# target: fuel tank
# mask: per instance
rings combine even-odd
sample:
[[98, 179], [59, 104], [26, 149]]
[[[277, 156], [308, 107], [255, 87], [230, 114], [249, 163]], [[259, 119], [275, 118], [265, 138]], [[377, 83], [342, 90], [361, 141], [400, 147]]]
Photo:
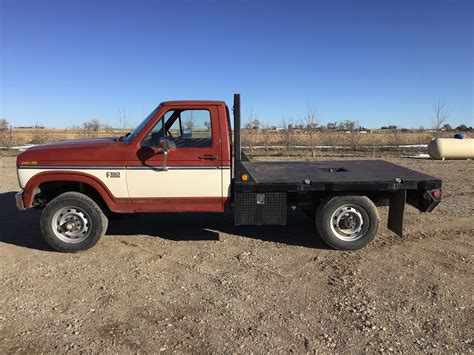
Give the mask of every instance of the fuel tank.
[[437, 138], [430, 141], [427, 148], [429, 154], [432, 159], [474, 159], [474, 139], [464, 138], [466, 139], [446, 138]]

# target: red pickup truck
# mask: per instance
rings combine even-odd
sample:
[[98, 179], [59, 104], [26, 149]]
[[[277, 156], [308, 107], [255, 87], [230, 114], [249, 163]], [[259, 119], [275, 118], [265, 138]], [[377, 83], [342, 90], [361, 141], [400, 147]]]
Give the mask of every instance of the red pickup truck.
[[285, 225], [289, 208], [300, 208], [314, 218], [319, 236], [335, 249], [353, 250], [365, 247], [376, 235], [380, 224], [376, 205], [390, 205], [388, 227], [401, 236], [405, 202], [424, 212], [432, 211], [440, 201], [442, 182], [435, 178], [382, 160], [293, 162], [250, 162], [240, 150], [240, 94], [234, 97], [234, 140], [232, 136], [229, 109], [223, 101], [170, 101], [161, 103], [134, 131], [122, 137], [58, 142], [30, 148], [17, 157], [18, 180], [22, 189], [15, 195], [18, 209], [43, 208], [40, 223], [42, 234], [48, 243], [58, 251], [73, 252], [85, 250], [95, 245], [107, 230], [109, 213], [164, 212], [221, 212], [233, 210], [235, 225]]

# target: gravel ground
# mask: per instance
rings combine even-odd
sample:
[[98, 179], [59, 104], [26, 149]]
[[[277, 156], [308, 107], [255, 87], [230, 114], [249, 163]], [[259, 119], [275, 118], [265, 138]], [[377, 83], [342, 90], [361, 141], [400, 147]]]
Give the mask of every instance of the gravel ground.
[[[136, 215], [110, 222], [108, 234], [92, 251], [76, 254], [63, 254], [52, 251], [41, 238], [38, 223], [39, 211], [17, 212], [13, 199], [17, 186], [14, 157], [0, 158], [0, 283], [0, 353], [73, 352], [137, 353], [142, 352], [324, 352], [453, 352], [468, 353], [473, 351], [473, 297], [474, 161], [438, 161], [389, 158], [390, 161], [442, 178], [444, 182], [444, 202], [432, 214], [421, 214], [409, 206], [406, 212], [406, 235], [400, 239], [383, 226], [377, 239], [367, 248], [354, 252], [340, 252], [328, 249], [316, 235], [314, 224], [299, 212], [292, 212], [287, 227], [233, 227], [231, 215], [191, 214]], [[381, 208], [382, 226], [386, 222], [387, 208]]]

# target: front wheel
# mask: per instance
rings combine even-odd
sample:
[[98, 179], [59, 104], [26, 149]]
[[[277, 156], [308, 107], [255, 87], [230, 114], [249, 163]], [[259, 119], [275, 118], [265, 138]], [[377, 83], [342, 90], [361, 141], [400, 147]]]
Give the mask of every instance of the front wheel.
[[320, 205], [316, 214], [316, 226], [320, 236], [327, 244], [336, 249], [341, 250], [356, 250], [364, 247], [370, 243], [375, 237], [378, 231], [380, 219], [376, 207], [370, 199], [364, 196], [336, 196], [324, 202]]
[[76, 192], [67, 192], [58, 196], [49, 202], [42, 213], [40, 222], [42, 234], [45, 240], [55, 249], [62, 252], [77, 252], [89, 249], [96, 244], [105, 233], [108, 225], [108, 220], [97, 203], [89, 197], [83, 194]]

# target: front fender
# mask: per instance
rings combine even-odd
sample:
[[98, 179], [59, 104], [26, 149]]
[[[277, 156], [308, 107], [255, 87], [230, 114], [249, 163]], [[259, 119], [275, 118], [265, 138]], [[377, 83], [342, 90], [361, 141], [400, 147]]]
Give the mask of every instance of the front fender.
[[23, 195], [23, 203], [25, 208], [31, 208], [34, 196], [39, 192], [38, 188], [42, 183], [49, 182], [54, 182], [67, 181], [83, 183], [92, 187], [101, 197], [110, 210], [117, 212], [125, 212], [129, 211], [129, 207], [126, 206], [128, 199], [114, 197], [113, 195], [104, 183], [94, 176], [83, 172], [59, 171], [47, 171], [45, 172], [41, 172], [31, 177], [25, 185]]

